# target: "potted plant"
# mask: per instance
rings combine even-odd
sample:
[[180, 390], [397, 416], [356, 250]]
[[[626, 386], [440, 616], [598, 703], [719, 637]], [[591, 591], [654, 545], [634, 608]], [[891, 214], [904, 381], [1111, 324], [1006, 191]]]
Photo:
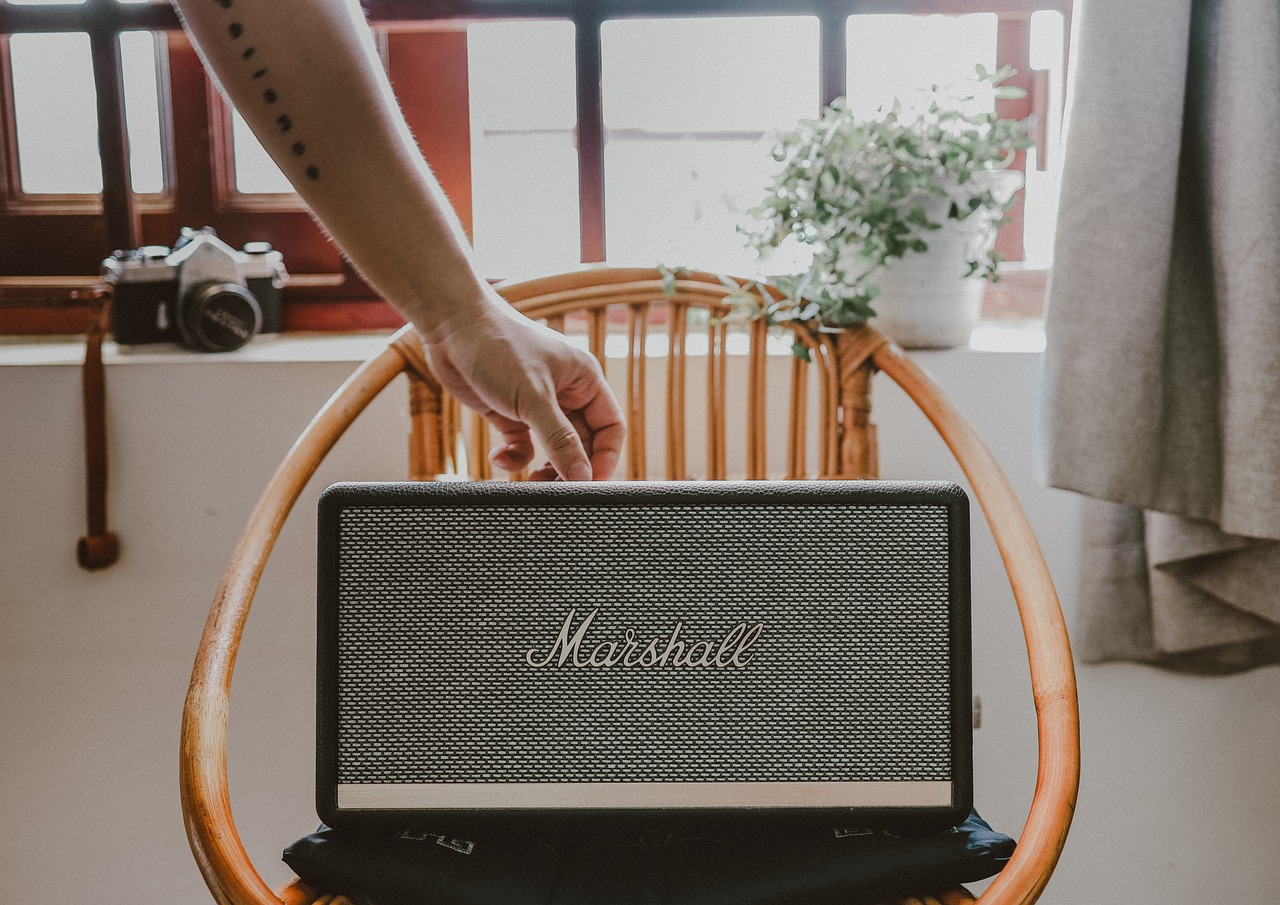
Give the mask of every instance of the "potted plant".
[[946, 94], [935, 87], [918, 113], [908, 112], [899, 100], [873, 118], [859, 118], [842, 99], [780, 138], [772, 154], [783, 166], [769, 186], [764, 199], [752, 212], [758, 223], [744, 230], [751, 245], [764, 254], [795, 241], [812, 250], [812, 260], [803, 272], [776, 280], [791, 296], [791, 316], [842, 328], [871, 319], [892, 339], [908, 347], [947, 347], [965, 343], [978, 317], [986, 281], [998, 279], [995, 237], [1023, 177], [1006, 168], [1018, 150], [1030, 147], [1027, 121], [1001, 118], [994, 111], [970, 112], [980, 91], [999, 99], [1023, 96], [1022, 90], [1002, 84], [1013, 70], [988, 73], [979, 65], [971, 92]]

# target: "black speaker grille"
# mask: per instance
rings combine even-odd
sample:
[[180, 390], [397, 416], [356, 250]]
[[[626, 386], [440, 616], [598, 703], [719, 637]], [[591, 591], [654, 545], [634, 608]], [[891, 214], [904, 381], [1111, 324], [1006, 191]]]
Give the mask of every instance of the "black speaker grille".
[[[947, 508], [933, 505], [848, 505], [533, 507], [485, 505], [412, 508], [348, 507], [340, 512], [338, 603], [338, 781], [343, 783], [486, 782], [950, 780], [951, 770]], [[582, 659], [600, 642], [659, 639], [663, 646], [679, 621], [684, 642], [718, 641], [740, 623], [764, 625], [744, 668], [529, 666], [526, 652], [547, 653], [572, 609], [576, 628], [598, 608], [580, 651]]]

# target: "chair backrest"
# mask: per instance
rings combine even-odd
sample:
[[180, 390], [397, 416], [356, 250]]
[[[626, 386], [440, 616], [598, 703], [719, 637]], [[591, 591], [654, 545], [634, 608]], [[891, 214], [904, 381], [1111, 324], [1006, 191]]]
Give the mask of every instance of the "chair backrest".
[[[874, 426], [869, 423], [871, 368], [864, 365], [884, 339], [870, 330], [818, 333], [791, 321], [779, 325], [789, 338], [780, 350], [797, 343], [804, 355], [787, 354], [790, 364], [770, 367], [769, 322], [758, 314], [784, 297], [770, 285], [692, 271], [669, 272], [636, 268], [590, 268], [502, 286], [499, 291], [522, 313], [578, 340], [593, 353], [607, 373], [622, 371], [619, 391], [629, 427], [620, 476], [630, 480], [663, 477], [670, 480], [779, 477], [872, 478], [878, 476]], [[465, 418], [432, 381], [416, 378], [411, 385], [416, 440], [411, 447], [411, 476], [422, 481], [447, 472], [484, 480], [492, 477], [487, 459], [487, 425], [475, 414]], [[785, 463], [768, 463], [770, 428], [784, 419], [769, 417], [770, 409], [785, 408]], [[785, 395], [772, 388], [766, 375], [787, 368], [790, 382]], [[738, 423], [746, 424], [737, 459], [730, 455], [729, 430]], [[656, 432], [666, 439], [661, 463], [651, 461], [648, 440]], [[654, 399], [650, 359], [658, 363], [663, 392]], [[733, 358], [732, 377], [745, 377], [745, 383], [729, 384]], [[810, 392], [811, 374], [817, 372], [816, 392]]]
[[[925, 373], [869, 326], [837, 332], [812, 332], [803, 324], [783, 325], [809, 355], [789, 364], [786, 477], [875, 478], [876, 429], [870, 422], [870, 376], [880, 370], [900, 386], [933, 424], [960, 464], [988, 521], [1007, 571], [1026, 637], [1038, 726], [1039, 760], [1035, 795], [1014, 857], [979, 900], [990, 905], [1035, 902], [1054, 869], [1071, 823], [1079, 777], [1078, 707], [1070, 649], [1057, 597], [1035, 537], [1010, 485], [982, 440]], [[507, 299], [520, 310], [580, 339], [609, 369], [609, 327], [622, 326], [625, 369], [624, 410], [630, 418], [625, 476], [724, 477], [731, 471], [725, 442], [731, 396], [745, 405], [747, 425], [743, 474], [751, 479], [768, 476], [767, 441], [766, 381], [768, 325], [762, 317], [745, 321], [746, 393], [726, 385], [731, 329], [725, 319], [737, 299], [752, 291], [766, 308], [782, 298], [777, 290], [703, 274], [636, 269], [595, 268], [499, 287]], [[401, 373], [409, 374], [411, 419], [409, 476], [422, 481], [449, 473], [488, 478], [484, 424], [464, 414], [432, 376], [417, 335], [407, 329], [394, 336], [386, 350], [361, 366], [313, 419], [272, 478], [251, 515], [217, 591], [197, 656], [183, 714], [180, 762], [183, 813], [191, 848], [216, 901], [242, 905], [280, 902], [255, 871], [238, 836], [230, 810], [226, 763], [229, 692], [236, 654], [258, 580], [285, 519], [322, 459], [368, 403]], [[646, 391], [650, 330], [665, 347], [664, 457], [661, 469], [648, 461], [646, 442], [653, 411]], [[689, 374], [691, 361], [706, 369], [705, 467], [697, 470], [685, 455], [690, 433]], [[808, 468], [810, 439], [816, 439], [816, 469]], [[704, 348], [691, 355], [692, 338], [702, 333]], [[817, 393], [810, 393], [810, 371], [817, 370]], [[816, 395], [816, 411], [809, 412], [809, 396]]]

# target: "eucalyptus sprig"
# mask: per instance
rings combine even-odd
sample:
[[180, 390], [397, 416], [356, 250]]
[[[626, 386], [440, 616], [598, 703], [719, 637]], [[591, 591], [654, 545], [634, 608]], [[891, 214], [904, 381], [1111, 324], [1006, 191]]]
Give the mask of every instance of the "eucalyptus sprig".
[[[932, 88], [923, 113], [908, 113], [899, 100], [873, 118], [859, 118], [841, 97], [825, 109], [817, 120], [807, 120], [780, 137], [772, 156], [783, 165], [760, 204], [751, 211], [758, 223], [743, 230], [750, 244], [760, 251], [777, 248], [791, 237], [812, 249], [813, 259], [806, 272], [774, 280], [789, 295], [797, 312], [832, 326], [850, 326], [873, 315], [880, 271], [888, 264], [910, 252], [927, 250], [929, 233], [941, 228], [944, 220], [962, 221], [977, 214], [989, 218], [993, 226], [1002, 225], [1008, 204], [995, 197], [987, 183], [973, 178], [979, 172], [1008, 166], [1017, 151], [1031, 146], [1027, 121], [999, 117], [995, 112], [965, 112], [981, 89], [999, 99], [1026, 96], [1022, 89], [1001, 84], [1014, 73], [1008, 66], [992, 73], [979, 66], [968, 93]], [[968, 274], [995, 280], [999, 256], [993, 250], [968, 261]]]
[[[712, 322], [737, 322], [763, 320], [771, 329], [780, 327], [787, 321], [801, 321], [807, 330], [818, 314], [816, 305], [795, 306], [791, 298], [778, 298], [777, 293], [768, 291], [761, 281], [753, 279], [739, 279], [723, 274], [712, 274], [728, 291], [723, 300], [728, 312], [722, 317], [712, 319]], [[678, 291], [678, 282], [682, 277], [698, 272], [690, 268], [659, 263], [657, 267], [661, 276], [661, 285], [664, 296], [669, 299], [676, 299]], [[807, 361], [810, 357], [808, 349], [802, 341], [795, 340], [792, 345], [793, 354]]]

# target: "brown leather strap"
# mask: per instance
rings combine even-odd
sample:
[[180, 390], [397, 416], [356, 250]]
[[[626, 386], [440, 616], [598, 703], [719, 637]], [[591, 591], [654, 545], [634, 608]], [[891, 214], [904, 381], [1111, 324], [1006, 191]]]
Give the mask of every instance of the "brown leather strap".
[[118, 536], [107, 528], [107, 463], [105, 409], [105, 375], [102, 358], [102, 340], [108, 329], [111, 294], [109, 287], [97, 286], [76, 293], [77, 297], [87, 299], [94, 315], [86, 335], [86, 351], [82, 374], [82, 389], [85, 441], [88, 534], [79, 539], [77, 546], [77, 560], [82, 567], [92, 570], [108, 567], [117, 561], [119, 553]]

